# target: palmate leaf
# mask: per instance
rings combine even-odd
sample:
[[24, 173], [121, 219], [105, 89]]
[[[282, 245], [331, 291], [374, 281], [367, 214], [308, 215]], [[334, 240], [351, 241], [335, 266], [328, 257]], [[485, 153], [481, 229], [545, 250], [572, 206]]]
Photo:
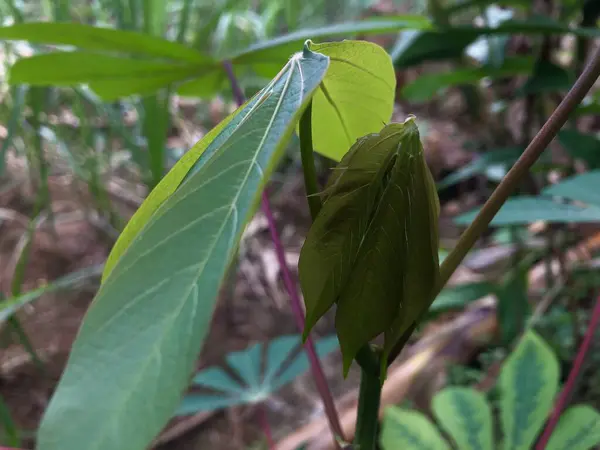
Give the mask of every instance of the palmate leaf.
[[391, 59], [385, 50], [376, 44], [364, 41], [344, 41], [320, 44], [311, 44], [310, 48], [314, 51], [327, 55], [330, 59], [330, 66], [326, 76], [313, 98], [312, 117], [313, 145], [316, 151], [338, 162], [357, 139], [367, 134], [379, 131], [383, 125], [389, 122], [393, 111], [396, 81], [393, 65]]
[[440, 392], [434, 397], [432, 406], [436, 417], [444, 430], [452, 437], [458, 448], [462, 450], [493, 450], [492, 416], [491, 409], [484, 395], [470, 388], [458, 387], [449, 387]]
[[385, 412], [380, 439], [380, 445], [383, 450], [396, 450], [400, 449], [413, 450], [450, 450], [450, 448], [433, 424], [421, 413], [414, 411], [409, 411], [396, 407], [388, 407]]
[[64, 373], [42, 421], [38, 436], [38, 450], [122, 449], [143, 450], [169, 419], [177, 407], [209, 324], [220, 283], [239, 241], [244, 225], [254, 210], [263, 184], [271, 172], [301, 113], [328, 69], [328, 58], [305, 49], [304, 53], [295, 55], [275, 79], [247, 104], [234, 119], [213, 138], [218, 144], [207, 148], [173, 194], [165, 199], [125, 250], [105, 279], [83, 322]]
[[592, 407], [581, 405], [571, 407], [561, 415], [558, 425], [552, 434], [546, 448], [548, 450], [588, 450], [600, 445], [600, 414]]
[[[293, 335], [279, 337], [268, 343], [258, 343], [243, 351], [230, 353], [226, 358], [227, 365], [238, 379], [234, 379], [220, 367], [210, 367], [199, 372], [192, 381], [192, 387], [209, 388], [213, 394], [189, 394], [185, 397], [176, 414], [183, 415], [237, 405], [260, 402], [266, 400], [270, 395], [295, 379], [309, 368], [309, 362], [305, 352], [300, 350], [301, 338]], [[315, 344], [317, 353], [321, 358], [339, 347], [336, 336], [319, 339]]]
[[529, 450], [546, 419], [558, 389], [559, 368], [557, 359], [545, 342], [534, 331], [527, 331], [515, 349], [504, 364], [499, 379], [499, 385], [501, 393], [500, 404], [500, 416], [503, 435], [504, 450]]
[[344, 157], [331, 176], [323, 195], [323, 207], [310, 230], [300, 255], [299, 273], [307, 311], [305, 337], [316, 321], [336, 302], [336, 326], [344, 361], [345, 374], [359, 348], [374, 337], [385, 332], [387, 352], [411, 325], [426, 305], [438, 275], [438, 250], [437, 221], [439, 206], [434, 183], [425, 161], [414, 118], [409, 118], [405, 123], [387, 125], [380, 133], [367, 136], [359, 140]]

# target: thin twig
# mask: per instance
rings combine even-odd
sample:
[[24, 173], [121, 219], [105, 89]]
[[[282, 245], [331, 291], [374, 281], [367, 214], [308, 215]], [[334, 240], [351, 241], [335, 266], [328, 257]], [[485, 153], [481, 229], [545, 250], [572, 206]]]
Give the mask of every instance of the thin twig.
[[561, 414], [565, 409], [571, 398], [572, 393], [577, 381], [594, 338], [595, 332], [600, 322], [600, 294], [597, 298], [590, 322], [587, 329], [583, 340], [579, 348], [566, 382], [561, 392], [545, 428], [536, 446], [536, 450], [544, 450], [557, 424]]
[[276, 445], [268, 419], [267, 415], [266, 406], [264, 403], [258, 405], [259, 423], [262, 430], [267, 443], [268, 450], [276, 450]]
[[[271, 237], [286, 289], [291, 300], [291, 306], [298, 329], [302, 331], [304, 327], [305, 317], [297, 287], [293, 279], [285, 257], [285, 251], [276, 227], [276, 223], [271, 209], [269, 200], [266, 190], [262, 195], [261, 208], [266, 217]], [[310, 364], [313, 379], [323, 403], [326, 415], [329, 421], [332, 432], [339, 438], [344, 439], [335, 404], [313, 342], [309, 336], [304, 345]], [[238, 105], [241, 106], [245, 101], [245, 97], [237, 80], [230, 62], [226, 60], [223, 65], [229, 79], [233, 95]]]

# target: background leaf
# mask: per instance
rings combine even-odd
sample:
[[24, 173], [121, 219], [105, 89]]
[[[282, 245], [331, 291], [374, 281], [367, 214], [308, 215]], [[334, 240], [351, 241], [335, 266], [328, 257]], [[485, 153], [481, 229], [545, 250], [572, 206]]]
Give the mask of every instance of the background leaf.
[[450, 450], [450, 448], [441, 436], [433, 424], [421, 413], [414, 411], [409, 411], [395, 407], [390, 407], [385, 410], [380, 439], [380, 444], [383, 450], [396, 450], [400, 449], [415, 450]]
[[[192, 386], [211, 389], [213, 394], [189, 394], [185, 397], [176, 414], [181, 415], [190, 414], [202, 411], [209, 411], [218, 408], [264, 401], [275, 392], [305, 372], [309, 367], [309, 362], [305, 352], [301, 348], [301, 336], [281, 336], [267, 343], [258, 343], [243, 351], [230, 353], [226, 358], [229, 369], [236, 375], [236, 380], [219, 367], [210, 367], [199, 372], [192, 381]], [[323, 357], [339, 347], [336, 335], [316, 341], [315, 347], [319, 357]]]
[[[544, 197], [526, 196], [519, 196], [508, 200], [502, 207], [491, 222], [490, 226], [522, 225], [526, 225], [538, 221], [545, 221], [551, 223], [591, 223], [600, 222], [600, 208], [594, 207], [582, 207], [571, 204], [560, 203]], [[467, 225], [473, 221], [479, 209], [462, 215], [455, 218], [455, 223], [462, 225]]]
[[75, 23], [33, 22], [13, 25], [6, 27], [0, 27], [0, 40], [22, 40], [37, 44], [67, 45], [83, 49], [142, 56], [200, 64], [206, 64], [212, 62], [211, 58], [189, 47], [157, 37], [135, 32], [105, 28]]
[[389, 122], [393, 111], [396, 80], [393, 66], [390, 58], [384, 49], [375, 44], [364, 41], [343, 41], [339, 42], [310, 45], [312, 50], [327, 55], [330, 59], [330, 68], [314, 96], [312, 110], [313, 144], [316, 151], [338, 162], [359, 137], [381, 130], [382, 126]]
[[462, 284], [455, 286], [450, 286], [443, 289], [438, 295], [428, 311], [429, 315], [437, 314], [445, 311], [463, 308], [470, 303], [479, 299], [493, 292], [496, 287], [491, 283], [485, 282], [478, 282]]
[[219, 134], [221, 145], [202, 155], [172, 196], [167, 198], [132, 242], [103, 283], [85, 318], [72, 350], [67, 366], [43, 419], [38, 435], [38, 450], [112, 449], [143, 450], [172, 415], [188, 382], [199, 348], [207, 332], [219, 287], [246, 223], [260, 197], [260, 191], [292, 132], [301, 112], [325, 74], [329, 62], [325, 56], [306, 51], [294, 56], [280, 75], [244, 108], [243, 119], [234, 127], [230, 125]]
[[595, 169], [600, 168], [600, 139], [599, 139], [592, 135], [582, 133], [574, 129], [566, 129], [558, 131], [558, 140], [560, 143], [568, 152], [572, 157], [580, 159], [586, 162], [591, 169]]
[[544, 194], [562, 197], [581, 202], [594, 207], [600, 208], [600, 193], [597, 188], [600, 184], [600, 169], [582, 174], [575, 175], [548, 187], [543, 190]]
[[451, 436], [459, 449], [464, 450], [493, 450], [492, 416], [490, 407], [483, 394], [470, 388], [458, 387], [448, 387], [436, 394], [432, 402], [433, 411], [442, 428]]
[[499, 379], [499, 386], [501, 391], [500, 406], [500, 416], [504, 439], [503, 449], [508, 450], [529, 450], [542, 426], [546, 420], [558, 389], [559, 367], [557, 359], [545, 342], [533, 331], [527, 331], [516, 348], [511, 354], [503, 365]]
[[589, 406], [580, 405], [571, 407], [562, 414], [556, 428], [552, 434], [546, 448], [548, 450], [587, 450], [600, 445], [600, 414], [596, 410]]

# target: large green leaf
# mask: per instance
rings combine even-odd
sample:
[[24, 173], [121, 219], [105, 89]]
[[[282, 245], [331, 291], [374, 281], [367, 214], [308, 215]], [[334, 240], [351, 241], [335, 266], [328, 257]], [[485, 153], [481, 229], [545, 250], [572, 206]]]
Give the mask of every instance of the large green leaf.
[[529, 450], [546, 419], [558, 389], [559, 371], [558, 361], [546, 343], [534, 331], [528, 331], [504, 364], [499, 379], [499, 386], [501, 391], [500, 406], [500, 416], [503, 433], [503, 449], [508, 450]]
[[352, 145], [362, 136], [379, 131], [383, 125], [389, 122], [393, 111], [396, 80], [393, 66], [390, 58], [384, 49], [377, 45], [366, 41], [344, 41], [320, 44], [312, 44], [310, 48], [315, 51], [330, 56], [330, 68], [313, 99], [312, 114], [313, 144], [316, 151], [338, 162]]
[[[491, 222], [491, 226], [522, 225], [526, 225], [538, 221], [545, 221], [551, 223], [591, 223], [600, 222], [600, 207], [582, 207], [571, 204], [561, 203], [545, 197], [525, 196], [520, 196], [507, 200]], [[479, 210], [480, 209], [463, 214], [454, 219], [455, 223], [462, 225], [468, 225], [473, 221]]]
[[425, 161], [414, 117], [403, 123], [387, 125], [380, 133], [361, 138], [344, 157], [331, 176], [325, 189], [323, 206], [308, 234], [300, 255], [299, 271], [307, 312], [305, 335], [322, 315], [337, 301], [336, 324], [346, 373], [358, 349], [371, 339], [385, 331], [387, 350], [411, 326], [429, 300], [438, 272], [438, 250], [437, 221], [439, 205], [432, 177]]
[[590, 406], [578, 405], [570, 408], [561, 415], [558, 425], [552, 434], [546, 448], [548, 450], [588, 450], [600, 445], [600, 414]]
[[594, 212], [600, 208], [600, 193], [597, 188], [600, 184], [600, 170], [595, 170], [583, 174], [579, 174], [568, 178], [558, 183], [544, 189], [543, 194], [562, 197], [581, 202], [594, 207]]
[[166, 61], [148, 60], [141, 60], [87, 52], [76, 51], [74, 52], [57, 52], [39, 55], [18, 60], [10, 70], [10, 84], [17, 84], [23, 83], [41, 86], [73, 86], [84, 83], [89, 83], [91, 88], [106, 101], [115, 100], [121, 97], [133, 94], [151, 94], [171, 83], [184, 80], [201, 74], [208, 70], [205, 66], [187, 63], [181, 64]]
[[567, 91], [572, 85], [575, 80], [573, 74], [561, 67], [553, 63], [546, 61], [542, 61], [534, 67], [534, 72], [526, 81], [522, 87], [516, 92], [521, 95], [532, 95], [564, 91]]
[[[217, 366], [206, 368], [195, 375], [192, 382], [192, 387], [208, 389], [208, 393], [191, 393], [186, 396], [175, 414], [184, 415], [243, 404], [263, 402], [275, 392], [283, 387], [305, 372], [310, 366], [306, 353], [301, 348], [301, 337], [292, 335], [279, 337], [267, 343], [257, 343], [242, 351], [228, 354], [226, 358], [228, 370], [234, 374], [236, 378], [231, 377], [228, 372]], [[318, 340], [315, 344], [316, 353], [322, 358], [339, 347], [336, 335]]]
[[592, 135], [582, 133], [574, 129], [564, 129], [564, 130], [559, 131], [557, 138], [560, 143], [568, 152], [573, 157], [585, 161], [591, 169], [600, 168], [600, 139]]
[[114, 53], [118, 53], [200, 64], [207, 64], [211, 62], [211, 58], [193, 49], [180, 44], [146, 34], [74, 23], [62, 23], [41, 22], [18, 24], [6, 27], [0, 27], [0, 40], [22, 40], [37, 44], [49, 44], [73, 46], [84, 49]]
[[463, 387], [448, 387], [434, 396], [432, 403], [433, 411], [442, 428], [449, 434], [461, 450], [493, 450], [492, 415], [490, 406], [483, 394], [472, 389]]
[[380, 438], [380, 444], [383, 450], [396, 450], [400, 449], [413, 450], [450, 450], [450, 448], [433, 424], [421, 413], [414, 411], [410, 411], [395, 407], [389, 407], [385, 411]]
[[227, 117], [212, 129], [179, 160], [161, 181], [151, 192], [129, 221], [108, 256], [103, 274], [103, 282], [107, 278], [117, 262], [152, 216], [165, 201], [175, 192], [190, 170], [208, 148], [209, 156], [221, 146], [227, 137], [227, 133], [223, 133], [224, 129], [229, 126], [235, 128], [248, 113], [249, 109], [255, 102], [254, 98], [250, 104], [246, 104]]
[[207, 331], [220, 284], [238, 244], [242, 232], [260, 197], [260, 191], [279, 157], [299, 117], [327, 70], [329, 58], [306, 50], [294, 55], [279, 75], [244, 107], [237, 117], [214, 138], [220, 144], [208, 148], [185, 175], [183, 182], [158, 208], [121, 256], [105, 279], [85, 318], [72, 350], [66, 369], [42, 421], [38, 436], [38, 450], [76, 450], [85, 449], [143, 450], [174, 413], [189, 379], [200, 346]]

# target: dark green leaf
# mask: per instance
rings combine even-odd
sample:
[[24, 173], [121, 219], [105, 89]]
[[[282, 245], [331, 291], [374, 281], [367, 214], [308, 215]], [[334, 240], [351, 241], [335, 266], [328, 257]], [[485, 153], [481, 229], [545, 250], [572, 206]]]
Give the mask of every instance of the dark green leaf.
[[582, 133], [574, 129], [565, 129], [558, 132], [558, 139], [560, 143], [568, 152], [573, 157], [585, 161], [591, 169], [600, 168], [600, 140], [594, 136]]
[[556, 92], [565, 91], [569, 90], [575, 79], [573, 75], [562, 67], [547, 61], [543, 61], [536, 66], [532, 75], [518, 91], [518, 95], [532, 95]]
[[373, 134], [360, 139], [344, 157], [331, 176], [325, 191], [323, 207], [310, 230], [301, 252], [299, 264], [300, 278], [307, 310], [306, 335], [315, 322], [337, 301], [336, 326], [344, 360], [345, 374], [359, 348], [371, 339], [384, 332], [386, 336], [386, 351], [412, 325], [429, 299], [438, 273], [438, 251], [437, 222], [439, 206], [431, 174], [425, 162], [417, 128], [412, 117], [404, 123], [387, 125], [379, 134]]
[[89, 50], [117, 53], [122, 53], [199, 64], [208, 64], [212, 62], [211, 58], [183, 45], [160, 38], [136, 32], [97, 27], [75, 23], [62, 23], [41, 22], [18, 24], [7, 27], [0, 27], [0, 40], [22, 40], [37, 44], [67, 45]]
[[[113, 267], [107, 271], [101, 287], [85, 318], [73, 347], [67, 366], [43, 419], [38, 435], [38, 450], [76, 450], [85, 449], [144, 450], [173, 414], [188, 383], [196, 357], [208, 328], [221, 281], [236, 250], [244, 227], [259, 200], [261, 189], [282, 153], [299, 117], [327, 70], [329, 58], [306, 50], [301, 54], [294, 55], [276, 79], [256, 96], [215, 136], [199, 157], [177, 169], [176, 182], [183, 178], [180, 184], [157, 187], [159, 194], [149, 202], [158, 208], [145, 209], [150, 215], [145, 224], [136, 222], [141, 231], [129, 233], [130, 241], [120, 246], [121, 256], [113, 258]], [[165, 188], [175, 193], [164, 196]]]
[[422, 75], [414, 81], [404, 86], [402, 90], [402, 96], [410, 101], [419, 102], [423, 102], [429, 100], [442, 90], [452, 86], [477, 83], [484, 78], [488, 77], [492, 79], [530, 73], [533, 65], [533, 60], [528, 57], [524, 58], [514, 58], [505, 60], [501, 67], [488, 66], [459, 69], [447, 72], [442, 72]]
[[530, 313], [530, 307], [528, 293], [528, 268], [515, 267], [513, 274], [509, 274], [507, 278], [496, 292], [498, 298], [497, 315], [498, 324], [500, 329], [500, 337], [503, 345], [510, 346], [522, 331], [525, 324], [526, 319]]
[[495, 287], [490, 282], [475, 282], [473, 283], [468, 283], [455, 286], [451, 286], [444, 289], [438, 295], [428, 311], [429, 315], [436, 314], [450, 310], [460, 309], [473, 302], [493, 292]]
[[[213, 393], [198, 394], [194, 393], [188, 394], [184, 399], [176, 414], [181, 415], [191, 414], [201, 411], [208, 411], [220, 408], [249, 403], [259, 403], [267, 399], [275, 392], [305, 372], [309, 367], [309, 362], [305, 352], [301, 348], [301, 336], [282, 336], [268, 343], [262, 344], [258, 343], [240, 352], [229, 353], [226, 358], [227, 364], [231, 371], [241, 382], [234, 379], [220, 367], [212, 367], [204, 369], [193, 378], [192, 387], [208, 389]], [[339, 347], [336, 336], [321, 339], [314, 344], [318, 355], [322, 358]]]
[[576, 108], [572, 114], [572, 117], [579, 117], [587, 115], [600, 115], [600, 103], [592, 102], [593, 103], [581, 104]]
[[497, 166], [501, 166], [507, 170], [520, 156], [524, 149], [521, 147], [509, 147], [511, 148], [492, 149], [488, 150], [484, 153], [474, 158], [470, 163], [451, 174], [446, 177], [437, 184], [437, 190], [445, 189], [474, 176], [485, 173], [490, 167]]
[[504, 450], [530, 450], [535, 439], [546, 419], [558, 389], [559, 369], [558, 362], [555, 356], [544, 341], [534, 331], [528, 331], [504, 364], [499, 379], [499, 384], [501, 392], [500, 405], [500, 416], [504, 439]]
[[409, 411], [395, 407], [390, 407], [385, 410], [380, 440], [380, 444], [383, 450], [396, 450], [400, 449], [421, 450], [450, 450], [450, 448], [432, 423], [421, 413], [414, 411]]
[[589, 406], [580, 405], [571, 407], [561, 415], [559, 422], [550, 439], [546, 448], [548, 450], [588, 450], [600, 445], [600, 414], [596, 410]]
[[600, 185], [600, 170], [597, 170], [573, 176], [553, 185], [548, 187], [543, 190], [543, 194], [553, 196], [557, 196], [567, 198], [576, 201], [584, 203], [590, 206], [588, 210], [600, 215], [600, 193], [598, 189]]
[[432, 402], [433, 411], [442, 428], [451, 436], [459, 449], [464, 450], [494, 450], [494, 445], [492, 427], [492, 416], [491, 409], [484, 395], [470, 388], [458, 387], [449, 387], [436, 394]]
[[[522, 225], [526, 225], [538, 221], [545, 221], [551, 223], [589, 223], [600, 222], [600, 207], [589, 207], [585, 208], [571, 204], [560, 203], [544, 197], [526, 196], [520, 196], [508, 200], [502, 207], [491, 222], [490, 226]], [[459, 216], [453, 221], [460, 225], [466, 225], [470, 224], [478, 213], [479, 209]]]

